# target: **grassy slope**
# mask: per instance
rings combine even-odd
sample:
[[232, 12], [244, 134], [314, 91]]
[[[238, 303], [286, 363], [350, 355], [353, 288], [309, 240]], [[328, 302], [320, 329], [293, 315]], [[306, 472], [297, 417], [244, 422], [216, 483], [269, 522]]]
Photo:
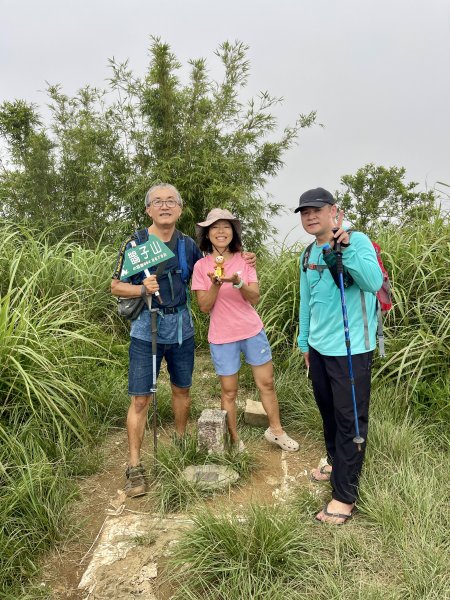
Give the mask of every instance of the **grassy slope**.
[[[295, 503], [280, 515], [257, 509], [248, 515], [247, 540], [258, 530], [280, 541], [283, 523], [289, 523], [293, 548], [302, 547], [301, 562], [291, 561], [289, 569], [279, 568], [277, 560], [284, 560], [276, 543], [268, 544], [263, 534], [253, 539], [255, 547], [249, 548], [233, 524], [215, 523], [216, 517], [208, 516], [191, 535], [211, 536], [203, 566], [194, 562], [197, 557], [186, 555], [195, 567], [184, 588], [185, 597], [194, 597], [204, 568], [215, 576], [205, 584], [210, 598], [220, 598], [224, 588], [229, 600], [239, 597], [239, 585], [254, 597], [291, 598], [429, 599], [446, 597], [447, 545], [449, 518], [445, 503], [448, 494], [449, 328], [449, 223], [426, 223], [411, 231], [387, 232], [381, 241], [393, 279], [396, 307], [386, 326], [388, 361], [377, 366], [367, 461], [361, 488], [360, 514], [355, 521], [339, 529], [317, 526], [310, 519], [317, 507], [316, 499], [299, 490]], [[43, 236], [35, 241], [27, 231], [4, 224], [1, 231], [0, 332], [0, 511], [0, 598], [16, 598], [25, 593], [21, 587], [35, 572], [39, 554], [68, 532], [64, 508], [76, 492], [69, 476], [94, 470], [96, 465], [93, 447], [108, 425], [125, 414], [126, 329], [112, 316], [114, 304], [107, 293], [113, 254], [101, 248], [92, 253], [66, 241], [51, 247]], [[275, 349], [279, 396], [286, 424], [320, 436], [320, 423], [300, 359], [293, 347], [298, 309], [298, 249], [284, 249], [276, 258], [260, 261], [261, 286], [264, 292], [259, 309]], [[204, 317], [196, 313], [197, 331], [203, 344], [206, 327]], [[229, 541], [226, 549], [220, 547], [225, 535]], [[261, 577], [265, 563], [268, 575]]]

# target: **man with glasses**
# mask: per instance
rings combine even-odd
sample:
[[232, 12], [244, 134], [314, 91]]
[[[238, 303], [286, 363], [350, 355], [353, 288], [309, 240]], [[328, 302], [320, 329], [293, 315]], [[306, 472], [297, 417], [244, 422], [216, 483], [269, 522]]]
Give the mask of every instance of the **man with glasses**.
[[[176, 435], [182, 436], [185, 431], [190, 409], [190, 391], [194, 361], [194, 331], [191, 314], [188, 307], [187, 286], [182, 277], [178, 253], [180, 247], [177, 240], [183, 239], [189, 280], [195, 263], [202, 255], [194, 241], [177, 230], [176, 223], [182, 213], [182, 199], [177, 189], [172, 185], [164, 183], [150, 188], [145, 197], [145, 211], [152, 221], [147, 231], [157, 237], [172, 249], [176, 256], [162, 264], [163, 270], [153, 267], [149, 278], [142, 272], [120, 282], [120, 277], [125, 251], [132, 247], [132, 243], [143, 243], [145, 239], [137, 239], [135, 234], [122, 244], [111, 284], [111, 291], [114, 296], [127, 297], [151, 296], [151, 308], [158, 308], [157, 356], [157, 374], [164, 356], [170, 376]], [[139, 460], [151, 394], [152, 376], [151, 317], [146, 305], [139, 316], [131, 322], [130, 334], [128, 390], [131, 400], [127, 418], [127, 427], [129, 450], [129, 466], [126, 473], [125, 491], [130, 498], [146, 493], [145, 472]]]
[[[190, 391], [194, 362], [194, 329], [190, 310], [187, 285], [191, 278], [194, 265], [203, 255], [193, 240], [176, 229], [176, 223], [182, 212], [182, 199], [178, 191], [173, 185], [162, 183], [150, 188], [145, 197], [145, 210], [153, 223], [144, 231], [145, 239], [137, 239], [136, 233], [121, 245], [111, 284], [111, 293], [116, 296], [132, 298], [142, 296], [151, 296], [151, 306], [158, 309], [157, 354], [157, 376], [163, 358], [165, 358], [170, 378], [176, 435], [182, 437], [185, 431], [190, 409]], [[150, 313], [146, 305], [139, 316], [131, 322], [130, 337], [128, 390], [131, 400], [127, 418], [127, 427], [129, 450], [129, 465], [127, 469], [125, 491], [129, 497], [141, 496], [146, 492], [145, 472], [140, 460], [140, 456], [151, 395], [152, 375], [151, 322]], [[135, 243], [144, 243], [149, 234], [153, 234], [171, 248], [176, 256], [151, 270], [150, 278], [141, 272], [124, 281], [119, 281], [125, 252]], [[255, 261], [255, 255], [247, 252], [244, 258], [252, 265]]]

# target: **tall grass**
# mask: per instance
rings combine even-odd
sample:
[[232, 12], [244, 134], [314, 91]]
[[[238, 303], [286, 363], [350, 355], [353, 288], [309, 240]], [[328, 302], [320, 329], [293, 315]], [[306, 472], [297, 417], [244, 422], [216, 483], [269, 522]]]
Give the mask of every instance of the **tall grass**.
[[259, 600], [272, 597], [281, 599], [283, 591], [291, 596], [290, 583], [296, 581], [312, 592], [317, 574], [312, 569], [321, 544], [318, 539], [313, 540], [310, 535], [309, 526], [300, 524], [294, 512], [272, 507], [254, 505], [243, 516], [231, 515], [216, 515], [209, 511], [203, 511], [194, 516], [195, 529], [187, 533], [176, 547], [172, 563], [178, 588], [174, 598], [205, 598], [219, 600], [240, 600], [244, 598]]
[[401, 231], [386, 228], [379, 238], [384, 250], [383, 257], [392, 277], [394, 304], [394, 309], [388, 318], [386, 330], [389, 352], [388, 358], [379, 370], [379, 375], [386, 379], [394, 381], [397, 387], [406, 387], [407, 392], [412, 393], [419, 383], [425, 379], [430, 380], [448, 376], [450, 364], [450, 221], [443, 216], [438, 216], [427, 222], [421, 222], [415, 227], [405, 227]]
[[0, 541], [0, 594], [17, 588], [23, 580], [35, 572], [39, 554], [60, 538], [65, 524], [65, 507], [74, 494], [74, 488], [67, 476], [91, 469], [92, 460], [89, 456], [100, 432], [124, 410], [125, 394], [115, 387], [119, 378], [125, 381], [124, 371], [116, 362], [120, 345], [115, 344], [115, 357], [111, 352], [113, 338], [109, 335], [116, 327], [108, 291], [112, 257], [104, 249], [89, 253], [67, 240], [51, 246], [44, 235], [37, 235], [9, 224], [0, 224], [0, 263], [2, 274], [0, 289], [0, 511], [2, 522]]
[[258, 275], [260, 280], [261, 298], [257, 306], [258, 312], [263, 322], [273, 350], [279, 354], [289, 355], [297, 346], [299, 299], [299, 259], [302, 248], [298, 246], [288, 248], [282, 247], [276, 256], [265, 255], [258, 266]]
[[[448, 561], [450, 520], [448, 470], [449, 451], [430, 440], [428, 429], [405, 414], [400, 401], [400, 395], [390, 387], [376, 390], [373, 399], [369, 441], [356, 516], [343, 527], [314, 523], [314, 515], [329, 498], [329, 486], [324, 484], [299, 487], [292, 504], [279, 508], [254, 507], [238, 512], [231, 508], [230, 514], [204, 511], [196, 514], [194, 527], [174, 549], [172, 578], [179, 585], [175, 598], [191, 598], [239, 600], [244, 597], [259, 600], [267, 598], [292, 598], [300, 600], [339, 600], [346, 598], [381, 600], [435, 600], [450, 597], [450, 583]], [[308, 432], [309, 418], [302, 428]], [[308, 406], [306, 402], [303, 411], [306, 416]]]
[[[320, 504], [316, 496], [300, 490], [296, 503], [284, 514], [254, 507], [242, 521], [199, 514], [190, 543], [199, 557], [189, 555], [189, 544], [181, 544], [175, 559], [192, 561], [192, 573], [184, 572], [179, 561], [180, 594], [187, 598], [253, 597], [258, 598], [336, 598], [430, 600], [449, 596], [445, 558], [448, 546], [449, 515], [445, 505], [449, 482], [445, 467], [448, 462], [450, 285], [449, 276], [449, 221], [439, 217], [428, 223], [418, 223], [416, 229], [385, 230], [379, 239], [392, 280], [395, 308], [385, 319], [388, 359], [383, 363], [377, 361], [367, 459], [361, 487], [359, 518], [338, 530], [314, 525], [310, 519]], [[23, 583], [36, 571], [39, 554], [58, 540], [66, 526], [65, 508], [75, 492], [69, 476], [95, 469], [90, 450], [110, 423], [125, 416], [127, 351], [126, 328], [117, 318], [108, 285], [115, 253], [100, 247], [90, 252], [67, 239], [52, 245], [46, 236], [6, 223], [0, 223], [0, 486], [0, 597], [17, 598]], [[299, 296], [299, 248], [282, 248], [278, 255], [260, 258], [258, 266], [262, 295], [258, 309], [271, 340], [277, 374], [278, 395], [285, 425], [319, 436], [321, 424], [296, 344]], [[182, 459], [171, 454], [166, 461], [170, 475], [162, 505], [185, 507], [185, 497], [172, 500]], [[207, 318], [195, 311], [198, 343], [206, 343]], [[286, 552], [284, 567], [279, 556]]]

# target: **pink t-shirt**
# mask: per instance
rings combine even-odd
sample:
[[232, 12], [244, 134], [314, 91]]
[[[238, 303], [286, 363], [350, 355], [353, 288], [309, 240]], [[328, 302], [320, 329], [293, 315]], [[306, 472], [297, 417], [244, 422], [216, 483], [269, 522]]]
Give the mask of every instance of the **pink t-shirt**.
[[[216, 344], [222, 344], [250, 338], [258, 334], [264, 326], [254, 307], [244, 299], [239, 289], [233, 288], [231, 282], [224, 282], [220, 288], [214, 305], [210, 313], [210, 324], [208, 334], [208, 342]], [[192, 279], [192, 291], [199, 290], [208, 291], [212, 284], [207, 273], [213, 271], [215, 266], [214, 258], [209, 255], [195, 263]], [[246, 284], [257, 282], [256, 270], [248, 265], [238, 252], [225, 262], [224, 267], [226, 276], [231, 276], [236, 271]]]

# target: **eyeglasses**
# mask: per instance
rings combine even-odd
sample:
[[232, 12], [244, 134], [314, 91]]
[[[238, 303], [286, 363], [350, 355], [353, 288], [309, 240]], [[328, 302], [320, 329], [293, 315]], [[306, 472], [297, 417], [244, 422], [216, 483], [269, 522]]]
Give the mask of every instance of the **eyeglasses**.
[[156, 208], [160, 208], [164, 205], [168, 207], [169, 208], [174, 208], [180, 204], [175, 200], [174, 199], [162, 200], [157, 199], [157, 200], [152, 201], [151, 204], [152, 205]]

